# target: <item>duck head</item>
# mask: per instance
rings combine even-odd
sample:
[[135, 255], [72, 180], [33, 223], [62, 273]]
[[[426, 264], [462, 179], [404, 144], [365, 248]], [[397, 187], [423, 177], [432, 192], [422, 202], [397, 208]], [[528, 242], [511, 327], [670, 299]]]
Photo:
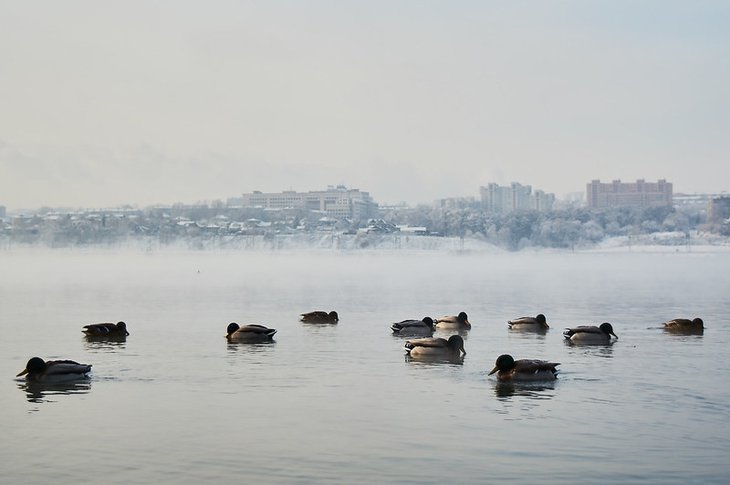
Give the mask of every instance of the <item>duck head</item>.
[[229, 324], [227, 328], [227, 336], [229, 336], [238, 330], [240, 327], [237, 323], [233, 322]]
[[116, 325], [121, 332], [124, 332], [125, 335], [128, 336], [130, 335], [126, 327], [126, 323], [122, 321], [121, 321], [116, 324]]
[[464, 348], [464, 343], [463, 338], [459, 335], [452, 335], [448, 340], [448, 347], [460, 351], [464, 355], [466, 355], [466, 352]]
[[499, 371], [507, 372], [513, 368], [515, 364], [514, 358], [508, 354], [502, 354], [496, 359], [494, 368], [490, 371], [488, 375], [491, 375]]
[[611, 335], [618, 339], [618, 336], [614, 333], [613, 328], [611, 324], [607, 322], [603, 322], [599, 327], [602, 332], [603, 333], [610, 336]]
[[33, 357], [26, 363], [26, 368], [15, 376], [18, 377], [28, 374], [37, 374], [41, 373], [45, 371], [47, 366], [44, 360], [39, 357]]

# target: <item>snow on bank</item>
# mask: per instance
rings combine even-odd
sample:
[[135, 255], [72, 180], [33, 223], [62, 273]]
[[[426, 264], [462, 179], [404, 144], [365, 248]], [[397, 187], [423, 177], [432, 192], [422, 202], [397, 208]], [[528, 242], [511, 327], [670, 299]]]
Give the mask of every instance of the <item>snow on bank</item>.
[[[155, 237], [131, 238], [125, 241], [105, 244], [68, 245], [55, 247], [51, 249], [69, 250], [102, 249], [144, 251], [189, 250], [276, 251], [288, 252], [325, 251], [345, 252], [364, 251], [416, 251], [467, 252], [501, 254], [510, 251], [479, 238], [469, 237], [464, 238], [396, 234], [354, 234], [310, 233], [301, 234], [266, 236], [261, 235], [239, 236], [228, 235], [209, 238], [183, 238], [164, 242]], [[730, 252], [730, 237], [694, 231], [688, 235], [684, 232], [671, 232], [632, 236], [609, 237], [594, 245], [582, 245], [568, 249], [526, 245], [516, 253], [567, 252]], [[18, 244], [0, 240], [0, 251], [26, 248], [50, 249], [46, 244]]]
[[691, 231], [690, 233], [680, 232], [660, 232], [651, 234], [631, 236], [622, 236], [607, 238], [602, 241], [592, 248], [585, 249], [585, 251], [600, 252], [624, 252], [628, 251], [637, 252], [730, 252], [730, 238], [714, 234], [696, 231]]

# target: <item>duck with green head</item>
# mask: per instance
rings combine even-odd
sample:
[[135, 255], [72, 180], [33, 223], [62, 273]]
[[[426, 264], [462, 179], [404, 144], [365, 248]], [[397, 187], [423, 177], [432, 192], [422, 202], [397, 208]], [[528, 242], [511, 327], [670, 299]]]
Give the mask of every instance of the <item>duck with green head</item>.
[[407, 354], [414, 358], [457, 358], [466, 355], [463, 338], [459, 335], [452, 335], [448, 340], [443, 338], [424, 338], [409, 340], [404, 345]]
[[502, 382], [528, 381], [550, 381], [556, 379], [558, 372], [557, 367], [559, 363], [550, 362], [542, 360], [530, 359], [525, 359], [515, 360], [510, 354], [502, 354], [496, 360], [495, 365], [488, 375], [497, 374], [497, 379]]
[[548, 330], [550, 328], [546, 321], [546, 318], [544, 314], [539, 314], [534, 317], [525, 316], [514, 319], [507, 322], [509, 328], [514, 330], [529, 331], [535, 331], [539, 332]]
[[412, 319], [394, 323], [391, 325], [391, 329], [394, 335], [405, 336], [417, 336], [426, 335], [431, 336], [435, 331], [433, 318], [427, 316], [420, 320]]
[[563, 334], [565, 339], [571, 343], [580, 344], [608, 344], [612, 342], [612, 336], [618, 339], [618, 337], [614, 332], [612, 325], [608, 322], [604, 322], [599, 326], [581, 326], [570, 328], [566, 328]]
[[121, 321], [115, 324], [113, 323], [100, 323], [87, 325], [83, 327], [82, 331], [86, 336], [95, 337], [125, 337], [130, 335], [127, 330], [126, 323]]
[[435, 324], [436, 329], [452, 330], [466, 330], [471, 328], [471, 324], [468, 320], [468, 316], [465, 312], [461, 312], [455, 316], [446, 316], [436, 319]]
[[39, 357], [33, 357], [28, 361], [24, 370], [17, 374], [17, 377], [25, 376], [27, 381], [36, 382], [56, 382], [84, 378], [90, 371], [92, 366], [88, 364], [83, 364], [70, 360], [45, 361]]
[[237, 323], [233, 322], [228, 325], [226, 338], [230, 342], [255, 343], [269, 342], [273, 341], [273, 337], [277, 330], [272, 328], [268, 328], [262, 325], [256, 324], [248, 324], [241, 327]]

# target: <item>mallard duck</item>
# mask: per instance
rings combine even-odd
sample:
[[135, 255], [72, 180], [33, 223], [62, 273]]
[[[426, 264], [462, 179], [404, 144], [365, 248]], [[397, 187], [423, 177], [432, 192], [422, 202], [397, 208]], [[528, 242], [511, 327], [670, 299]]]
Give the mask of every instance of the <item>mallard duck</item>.
[[668, 331], [683, 333], [703, 333], [704, 329], [704, 321], [700, 318], [695, 318], [691, 320], [681, 318], [677, 318], [664, 323], [664, 329]]
[[459, 357], [466, 354], [464, 347], [464, 342], [462, 337], [458, 335], [452, 335], [448, 340], [441, 338], [425, 338], [410, 340], [406, 341], [404, 348], [411, 357], [437, 357], [442, 358], [455, 357]]
[[337, 323], [339, 319], [338, 315], [336, 311], [331, 311], [328, 313], [324, 311], [312, 311], [314, 312], [305, 313], [301, 314], [301, 321], [308, 323]]
[[471, 329], [471, 324], [468, 320], [467, 314], [465, 312], [461, 312], [456, 316], [446, 316], [436, 319], [435, 327], [439, 329], [447, 329], [451, 330], [458, 329]]
[[572, 328], [566, 328], [563, 334], [566, 339], [573, 343], [592, 344], [607, 344], [611, 342], [611, 336], [618, 338], [614, 333], [612, 325], [608, 322], [604, 322], [599, 326], [580, 326]]
[[262, 325], [256, 324], [248, 324], [241, 327], [236, 323], [234, 322], [228, 325], [226, 338], [230, 341], [235, 341], [253, 343], [272, 341], [274, 335], [277, 331], [276, 329], [268, 328]]
[[510, 354], [504, 354], [499, 356], [496, 360], [494, 368], [490, 371], [489, 376], [497, 372], [497, 379], [502, 382], [513, 381], [538, 381], [555, 380], [558, 372], [556, 367], [561, 364], [541, 360], [525, 359], [515, 360]]
[[88, 336], [114, 336], [125, 337], [129, 335], [126, 327], [126, 323], [122, 321], [115, 324], [111, 323], [100, 323], [87, 325], [83, 327], [82, 332]]
[[38, 357], [33, 357], [28, 361], [24, 370], [19, 373], [16, 377], [26, 376], [26, 380], [34, 382], [54, 382], [82, 378], [90, 371], [92, 366], [88, 364], [81, 364], [77, 362], [69, 360], [45, 361]]
[[508, 321], [507, 323], [510, 329], [520, 330], [543, 331], [550, 328], [546, 321], [546, 317], [542, 314], [539, 314], [534, 317], [521, 317]]
[[432, 335], [434, 331], [434, 320], [430, 317], [425, 317], [421, 320], [404, 320], [400, 322], [393, 323], [391, 326], [393, 333], [399, 335], [407, 335], [411, 336], [420, 335]]

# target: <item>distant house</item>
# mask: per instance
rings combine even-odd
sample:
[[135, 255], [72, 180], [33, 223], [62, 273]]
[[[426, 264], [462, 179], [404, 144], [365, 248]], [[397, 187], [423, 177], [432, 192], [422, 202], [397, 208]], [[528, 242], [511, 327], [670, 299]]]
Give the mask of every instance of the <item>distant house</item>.
[[430, 233], [426, 227], [414, 226], [397, 226], [400, 232], [405, 235], [427, 235]]

